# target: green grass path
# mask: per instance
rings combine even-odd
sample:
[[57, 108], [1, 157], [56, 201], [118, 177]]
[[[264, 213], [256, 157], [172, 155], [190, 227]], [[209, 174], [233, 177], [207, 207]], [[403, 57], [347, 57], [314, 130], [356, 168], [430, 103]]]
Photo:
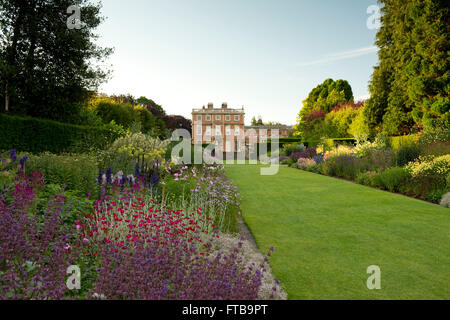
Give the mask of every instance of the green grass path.
[[[227, 174], [239, 189], [242, 198], [241, 207], [244, 219], [252, 232], [260, 249], [265, 252], [272, 246], [276, 249], [270, 261], [275, 275], [285, 287], [290, 299], [450, 299], [450, 210], [439, 206], [347, 182], [282, 166], [276, 176], [260, 176], [260, 165], [226, 165]], [[378, 265], [381, 269], [381, 290], [367, 290], [366, 282], [370, 275], [366, 274], [367, 266]]]

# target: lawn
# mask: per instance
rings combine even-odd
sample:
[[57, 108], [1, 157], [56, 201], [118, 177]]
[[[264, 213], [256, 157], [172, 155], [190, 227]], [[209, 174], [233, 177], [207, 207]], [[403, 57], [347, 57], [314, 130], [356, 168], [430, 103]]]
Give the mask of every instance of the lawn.
[[[275, 275], [285, 287], [290, 299], [450, 299], [450, 210], [433, 204], [327, 177], [281, 166], [279, 173], [274, 176], [260, 176], [260, 165], [226, 165], [227, 174], [237, 186], [242, 197], [241, 207], [244, 219], [249, 227], [260, 249], [265, 252], [272, 246], [276, 249], [270, 261]], [[371, 264], [381, 267], [381, 290], [369, 290], [366, 285], [369, 275], [366, 271]]]

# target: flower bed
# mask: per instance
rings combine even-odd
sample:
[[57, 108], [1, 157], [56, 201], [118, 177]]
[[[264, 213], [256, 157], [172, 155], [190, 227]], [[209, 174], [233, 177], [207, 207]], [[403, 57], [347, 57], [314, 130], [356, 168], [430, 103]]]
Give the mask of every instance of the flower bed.
[[[310, 148], [307, 152], [291, 154], [291, 158], [299, 160], [290, 166], [303, 170], [346, 179], [369, 186], [400, 193], [436, 203], [446, 203], [442, 197], [450, 191], [450, 156], [447, 142], [433, 141], [433, 144], [423, 143], [396, 145], [395, 150], [390, 147], [386, 137], [381, 135], [373, 142], [363, 142], [352, 148], [350, 147], [340, 146], [328, 151], [323, 147], [314, 150]], [[417, 141], [416, 137], [413, 141]]]
[[[1, 160], [0, 204], [0, 299], [167, 299], [224, 300], [285, 299], [286, 295], [270, 273], [267, 258], [249, 249], [246, 241], [226, 234], [235, 227], [233, 223], [239, 206], [238, 189], [223, 175], [223, 169], [216, 166], [194, 167], [169, 165], [163, 166], [157, 161], [151, 166], [143, 161], [135, 167], [135, 174], [120, 172], [114, 174], [112, 169], [100, 172], [93, 190], [86, 192], [68, 191], [56, 184], [44, 184], [45, 176], [38, 172], [27, 172], [27, 156], [20, 157], [12, 150], [7, 160]], [[81, 288], [71, 290], [66, 286], [68, 266], [79, 266], [81, 273]]]

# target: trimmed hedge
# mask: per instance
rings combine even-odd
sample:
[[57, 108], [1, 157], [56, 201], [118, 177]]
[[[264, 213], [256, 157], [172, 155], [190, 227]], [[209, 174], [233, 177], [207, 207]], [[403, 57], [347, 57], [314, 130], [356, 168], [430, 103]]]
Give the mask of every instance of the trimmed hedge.
[[104, 148], [107, 144], [111, 143], [121, 135], [109, 129], [68, 124], [55, 121], [28, 117], [11, 116], [4, 114], [0, 114], [0, 150], [8, 150], [13, 149], [34, 153], [40, 153], [46, 151], [54, 153], [73, 152], [83, 152], [91, 150]]

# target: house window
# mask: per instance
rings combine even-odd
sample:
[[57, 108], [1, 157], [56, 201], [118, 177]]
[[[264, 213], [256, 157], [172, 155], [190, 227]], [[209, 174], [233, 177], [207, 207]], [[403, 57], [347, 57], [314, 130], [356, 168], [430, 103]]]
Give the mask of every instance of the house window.
[[197, 120], [200, 121], [202, 121], [202, 117], [200, 114], [198, 117], [197, 115]]
[[231, 135], [231, 126], [226, 126], [226, 134], [227, 136]]
[[217, 124], [215, 134], [217, 135], [221, 135], [221, 127], [222, 126], [218, 125]]
[[240, 127], [239, 126], [235, 126], [235, 134], [237, 137], [240, 133]]
[[197, 135], [201, 136], [202, 134], [202, 127], [203, 126], [200, 125], [196, 126], [197, 130]]
[[205, 135], [208, 136], [212, 135], [211, 134], [211, 126], [206, 126], [206, 131]]
[[206, 121], [211, 121], [211, 116], [209, 115], [206, 116]]
[[235, 115], [234, 118], [235, 121], [239, 121], [240, 120], [240, 116], [239, 115]]
[[216, 115], [216, 120], [221, 120], [221, 116], [220, 115]]
[[230, 121], [231, 119], [230, 115], [227, 115], [226, 117], [226, 121]]

